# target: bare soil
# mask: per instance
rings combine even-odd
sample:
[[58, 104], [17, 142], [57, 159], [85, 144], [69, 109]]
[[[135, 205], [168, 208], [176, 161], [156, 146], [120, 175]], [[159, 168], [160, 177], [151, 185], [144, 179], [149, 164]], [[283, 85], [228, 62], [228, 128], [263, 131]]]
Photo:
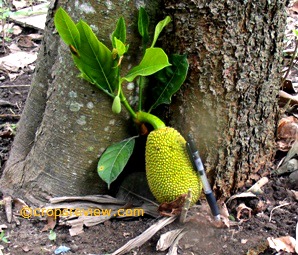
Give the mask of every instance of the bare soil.
[[[228, 228], [217, 228], [201, 214], [205, 203], [192, 208], [189, 222], [183, 225], [176, 222], [164, 228], [142, 246], [134, 249], [127, 254], [149, 255], [164, 254], [167, 252], [157, 252], [155, 248], [160, 235], [172, 229], [184, 227], [188, 230], [179, 243], [179, 254], [187, 255], [198, 254], [264, 254], [295, 254], [282, 251], [278, 252], [270, 248], [266, 240], [268, 237], [295, 236], [295, 226], [297, 222], [298, 208], [298, 203], [289, 193], [289, 189], [298, 188], [290, 185], [287, 176], [276, 178], [271, 178], [268, 184], [264, 186], [265, 193], [254, 199], [249, 198], [237, 199], [227, 205], [232, 216], [236, 217], [236, 208], [239, 204], [244, 202], [248, 207], [253, 208], [252, 217], [244, 222], [234, 221], [235, 225]], [[3, 254], [54, 254], [55, 249], [63, 244], [71, 249], [67, 254], [110, 254], [125, 244], [131, 239], [139, 235], [158, 220], [147, 216], [123, 220], [114, 219], [89, 228], [85, 228], [85, 232], [77, 236], [70, 236], [67, 226], [57, 226], [54, 230], [57, 236], [55, 241], [49, 240], [49, 231], [41, 232], [48, 222], [40, 219], [25, 219], [17, 216], [17, 222], [7, 223], [3, 208], [0, 212], [0, 225], [4, 223], [7, 227], [5, 234], [9, 236], [10, 243], [0, 242], [4, 246]], [[273, 210], [273, 208], [287, 202], [285, 206]], [[264, 205], [261, 209], [257, 206], [261, 201]]]
[[[267, 237], [291, 236], [296, 238], [295, 230], [298, 219], [298, 201], [290, 190], [298, 192], [298, 184], [289, 179], [289, 173], [279, 176], [269, 176], [269, 182], [263, 187], [264, 193], [259, 195], [255, 198], [241, 198], [235, 199], [227, 205], [230, 214], [235, 219], [229, 228], [219, 228], [209, 221], [208, 217], [202, 216], [202, 210], [206, 207], [203, 198], [200, 205], [192, 207], [190, 221], [183, 225], [176, 222], [164, 228], [142, 246], [127, 253], [133, 255], [146, 255], [167, 254], [167, 252], [156, 251], [156, 245], [160, 235], [171, 229], [182, 227], [186, 228], [187, 232], [179, 242], [178, 254], [188, 255], [237, 254], [258, 254], [262, 255], [277, 254], [295, 254], [283, 251], [278, 252], [268, 246]], [[139, 235], [158, 220], [148, 216], [125, 219], [113, 219], [98, 225], [84, 229], [84, 233], [77, 236], [70, 236], [68, 226], [57, 226], [54, 230], [57, 236], [56, 240], [52, 241], [49, 238], [49, 231], [41, 231], [46, 224], [46, 220], [36, 219], [27, 219], [17, 216], [15, 221], [8, 223], [5, 214], [4, 207], [0, 205], [0, 231], [2, 223], [8, 227], [3, 231], [8, 238], [8, 244], [0, 237], [0, 254], [12, 255], [25, 254], [39, 255], [44, 254], [55, 254], [54, 252], [61, 244], [71, 249], [65, 254], [110, 254], [133, 238]], [[13, 81], [9, 80], [6, 73], [0, 73], [4, 78], [0, 83], [0, 158], [1, 164], [0, 177], [4, 168], [16, 132], [14, 124], [17, 124], [28, 94], [33, 71], [28, 70]], [[242, 203], [252, 209], [251, 216], [246, 215], [242, 221], [237, 220], [236, 207]], [[279, 155], [278, 160], [284, 155]]]

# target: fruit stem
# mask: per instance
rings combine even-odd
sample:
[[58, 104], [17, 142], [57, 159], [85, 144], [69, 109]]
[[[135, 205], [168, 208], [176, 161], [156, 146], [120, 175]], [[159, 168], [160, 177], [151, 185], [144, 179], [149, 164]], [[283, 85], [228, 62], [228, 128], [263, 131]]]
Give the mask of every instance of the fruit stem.
[[146, 112], [140, 111], [139, 110], [136, 114], [136, 118], [135, 119], [140, 122], [143, 122], [151, 124], [154, 129], [158, 129], [161, 128], [166, 127], [165, 123], [156, 116], [152, 114]]
[[128, 111], [132, 118], [135, 119], [137, 118], [135, 111], [132, 109], [125, 96], [123, 93], [122, 89], [120, 89], [120, 99], [123, 104]]

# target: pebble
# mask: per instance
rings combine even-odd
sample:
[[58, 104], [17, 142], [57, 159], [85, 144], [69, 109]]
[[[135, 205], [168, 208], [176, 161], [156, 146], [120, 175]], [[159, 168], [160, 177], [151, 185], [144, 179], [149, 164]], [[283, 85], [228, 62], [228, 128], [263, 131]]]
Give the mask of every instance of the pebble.
[[296, 171], [290, 174], [289, 177], [290, 181], [292, 184], [296, 184], [297, 187], [298, 185], [298, 170], [296, 170]]

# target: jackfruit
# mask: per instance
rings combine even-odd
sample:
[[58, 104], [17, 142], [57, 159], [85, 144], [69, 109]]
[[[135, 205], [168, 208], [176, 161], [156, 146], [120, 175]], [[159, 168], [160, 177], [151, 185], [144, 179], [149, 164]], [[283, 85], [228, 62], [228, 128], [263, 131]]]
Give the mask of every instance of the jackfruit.
[[148, 184], [152, 193], [159, 203], [174, 201], [173, 200], [183, 194], [187, 194], [188, 190], [192, 189], [192, 200], [191, 205], [195, 204], [198, 200], [201, 192], [202, 186], [201, 182], [197, 173], [194, 169], [186, 148], [186, 141], [178, 131], [170, 127], [164, 127], [151, 131], [147, 138], [145, 155], [146, 163], [146, 173]]

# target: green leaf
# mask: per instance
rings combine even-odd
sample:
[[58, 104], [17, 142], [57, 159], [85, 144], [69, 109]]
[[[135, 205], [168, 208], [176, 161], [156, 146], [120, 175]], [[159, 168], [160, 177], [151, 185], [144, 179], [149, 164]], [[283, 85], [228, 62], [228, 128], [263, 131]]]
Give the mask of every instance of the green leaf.
[[140, 7], [138, 15], [138, 30], [140, 34], [143, 38], [143, 44], [146, 44], [148, 42], [149, 38], [148, 27], [149, 29], [149, 18], [147, 13], [143, 7]]
[[120, 57], [124, 55], [127, 51], [128, 48], [127, 48], [123, 42], [115, 37], [114, 39], [115, 43], [115, 48], [117, 53]]
[[8, 238], [8, 236], [5, 236], [5, 233], [3, 229], [1, 233], [0, 231], [0, 240], [4, 242], [5, 243], [9, 243]]
[[152, 93], [151, 97], [154, 103], [150, 108], [149, 112], [156, 107], [161, 104], [170, 104], [172, 95], [177, 92], [185, 80], [188, 70], [189, 65], [187, 59], [186, 55], [181, 55], [175, 54], [170, 56], [170, 61], [173, 65], [163, 69], [155, 74], [154, 77], [157, 81], [153, 82], [154, 86], [150, 88], [151, 93]]
[[67, 45], [73, 45], [77, 50], [80, 46], [80, 35], [78, 30], [75, 24], [68, 14], [66, 13], [64, 9], [60, 7], [57, 11], [55, 15], [54, 20], [55, 26], [60, 36]]
[[81, 20], [76, 26], [80, 34], [81, 42], [81, 46], [76, 49], [78, 54], [73, 54], [73, 58], [75, 63], [79, 69], [83, 73], [82, 77], [87, 78], [86, 80], [93, 83], [105, 92], [111, 95], [118, 86], [118, 72], [117, 63], [113, 60], [112, 53], [104, 44], [99, 41], [88, 24]]
[[74, 61], [80, 71], [82, 72], [81, 77], [92, 83], [109, 95], [114, 97], [113, 92], [117, 88], [119, 79], [117, 63], [112, 56], [112, 52], [102, 43], [96, 37], [89, 25], [88, 25], [82, 20], [76, 24], [73, 21], [67, 13], [60, 7], [55, 14], [55, 25], [61, 37], [67, 45], [69, 45]]
[[116, 48], [116, 44], [114, 38], [116, 38], [122, 42], [124, 45], [126, 42], [126, 26], [125, 21], [123, 17], [121, 17], [117, 22], [115, 31], [112, 34], [112, 42], [113, 48]]
[[48, 237], [50, 239], [48, 240], [55, 241], [57, 236], [55, 232], [53, 232], [55, 231], [51, 229]]
[[133, 150], [135, 143], [135, 138], [137, 137], [132, 137], [130, 138], [122, 141], [118, 143], [112, 145], [107, 148], [100, 158], [97, 169], [99, 175], [101, 179], [107, 183], [109, 188], [111, 183], [116, 179], [123, 170], [129, 159], [133, 151]]
[[123, 79], [129, 82], [133, 81], [137, 76], [147, 76], [157, 72], [162, 69], [166, 67], [171, 65], [168, 60], [168, 57], [164, 51], [160, 48], [147, 48], [143, 58], [138, 66], [136, 66], [129, 71], [126, 76], [121, 79]]
[[171, 19], [168, 15], [166, 18], [158, 23], [155, 28], [154, 38], [152, 43], [151, 48], [154, 47], [155, 44], [160, 34], [165, 26], [171, 22]]

